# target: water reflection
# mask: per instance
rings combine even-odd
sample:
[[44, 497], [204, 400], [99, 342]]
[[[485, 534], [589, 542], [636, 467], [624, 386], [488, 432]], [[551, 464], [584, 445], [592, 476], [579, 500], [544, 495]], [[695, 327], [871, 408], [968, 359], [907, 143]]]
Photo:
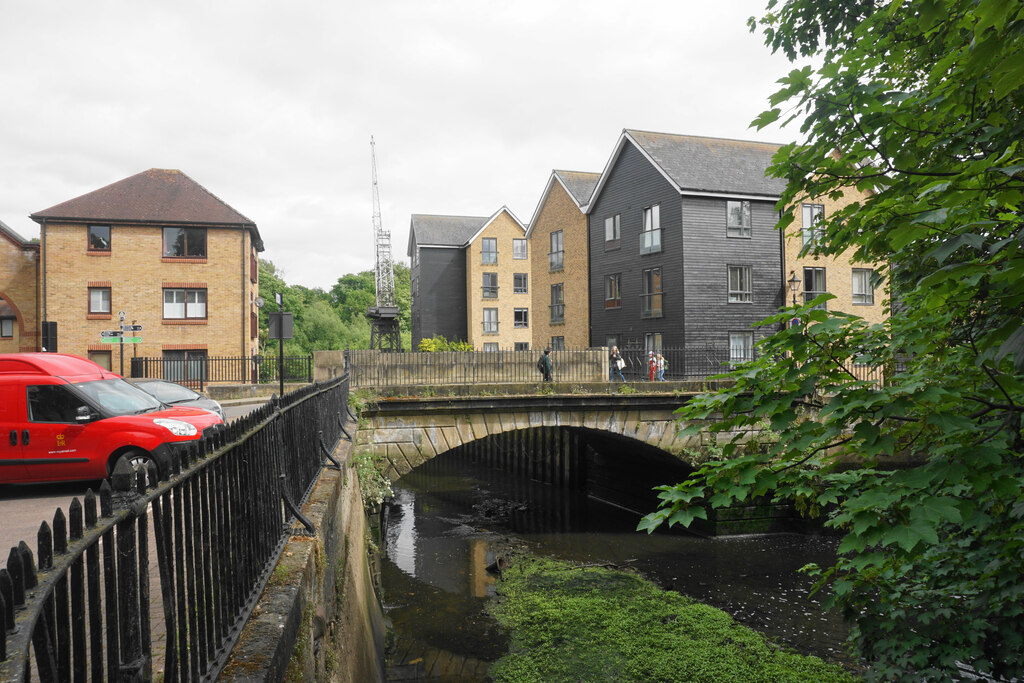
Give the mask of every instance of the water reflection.
[[639, 514], [588, 497], [587, 492], [555, 488], [447, 454], [406, 475], [395, 485], [396, 500], [386, 508], [384, 580], [385, 602], [399, 642], [416, 643], [491, 662], [503, 654], [508, 643], [484, 611], [485, 598], [493, 592], [495, 578], [484, 569], [512, 547], [569, 560], [634, 568], [659, 584], [725, 610], [744, 623], [797, 650], [832, 660], [846, 661], [841, 644], [847, 633], [842, 621], [820, 609], [820, 597], [809, 597], [812, 580], [795, 571], [808, 562], [830, 563], [837, 543], [832, 538], [791, 534], [710, 539], [676, 533], [645, 534], [634, 532]]

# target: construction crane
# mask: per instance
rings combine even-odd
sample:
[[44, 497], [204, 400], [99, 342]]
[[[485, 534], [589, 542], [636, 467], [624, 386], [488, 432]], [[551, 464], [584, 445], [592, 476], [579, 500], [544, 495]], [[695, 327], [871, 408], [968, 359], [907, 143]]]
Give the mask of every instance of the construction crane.
[[401, 341], [398, 322], [399, 310], [395, 299], [393, 263], [391, 253], [390, 232], [383, 229], [381, 216], [374, 140], [371, 135], [372, 190], [373, 202], [373, 226], [376, 257], [375, 276], [376, 305], [368, 307], [366, 316], [371, 320], [370, 348], [385, 351], [401, 351]]

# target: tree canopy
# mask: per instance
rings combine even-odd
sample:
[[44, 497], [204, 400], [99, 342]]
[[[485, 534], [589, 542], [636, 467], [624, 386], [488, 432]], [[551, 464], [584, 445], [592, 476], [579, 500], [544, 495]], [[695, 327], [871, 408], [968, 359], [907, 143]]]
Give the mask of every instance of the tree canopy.
[[[750, 20], [772, 50], [821, 65], [794, 68], [754, 124], [761, 127], [778, 120], [799, 127], [801, 139], [780, 149], [769, 172], [789, 182], [780, 204], [780, 230], [789, 227], [801, 197], [837, 196], [854, 187], [868, 196], [825, 218], [817, 251], [828, 255], [853, 249], [859, 261], [889, 263], [886, 284], [893, 315], [883, 324], [870, 325], [856, 316], [812, 308], [815, 303], [786, 309], [764, 322], [781, 328], [758, 347], [758, 358], [732, 372], [733, 387], [699, 397], [680, 410], [682, 420], [712, 420], [714, 431], [738, 433], [756, 424], [776, 431], [779, 440], [760, 452], [744, 448], [739, 437], [725, 445], [723, 459], [706, 464], [691, 480], [661, 489], [662, 506], [639, 525], [689, 524], [706, 511], [763, 496], [792, 501], [843, 535], [835, 566], [816, 569], [831, 602], [852, 624], [851, 644], [878, 678], [908, 680], [956, 679], [958, 662], [996, 676], [1024, 676], [1024, 327], [1024, 235], [1021, 210], [1024, 199], [1024, 4], [1005, 0], [770, 0], [764, 17]], [[856, 362], [886, 369], [884, 383], [858, 380], [851, 370]]]
[[[284, 350], [287, 355], [307, 355], [317, 350], [364, 349], [369, 348], [371, 327], [366, 315], [367, 307], [376, 303], [375, 276], [373, 270], [341, 276], [329, 292], [285, 283], [283, 276], [271, 261], [260, 259], [259, 264], [259, 282], [260, 296], [268, 303], [260, 313], [259, 328], [261, 346], [268, 340], [268, 311], [276, 311], [275, 293], [281, 293], [284, 310], [294, 314], [294, 339], [284, 341]], [[397, 262], [394, 266], [395, 298], [400, 310], [399, 325], [403, 348], [408, 350], [411, 343], [411, 295], [409, 267]]]

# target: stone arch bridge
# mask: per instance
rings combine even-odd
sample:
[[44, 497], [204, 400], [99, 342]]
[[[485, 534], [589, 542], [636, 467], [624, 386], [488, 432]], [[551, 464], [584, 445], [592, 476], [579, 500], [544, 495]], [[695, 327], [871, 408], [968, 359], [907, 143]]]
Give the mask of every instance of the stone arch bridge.
[[[538, 394], [507, 396], [383, 398], [363, 410], [355, 440], [357, 451], [368, 450], [387, 461], [386, 474], [392, 482], [441, 453], [492, 437], [491, 442], [504, 443], [514, 449], [540, 446], [549, 451], [570, 446], [563, 438], [567, 428], [607, 434], [640, 442], [672, 456], [693, 467], [692, 455], [708, 441], [705, 433], [686, 437], [680, 434], [682, 427], [674, 414], [693, 394], [638, 394], [600, 394], [560, 395]], [[732, 438], [728, 433], [718, 438]]]

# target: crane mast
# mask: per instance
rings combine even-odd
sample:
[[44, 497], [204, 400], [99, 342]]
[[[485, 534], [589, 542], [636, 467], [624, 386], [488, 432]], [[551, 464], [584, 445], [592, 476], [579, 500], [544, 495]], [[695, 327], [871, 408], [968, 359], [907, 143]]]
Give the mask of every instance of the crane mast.
[[396, 304], [394, 289], [394, 272], [391, 251], [390, 232], [383, 228], [381, 215], [374, 140], [371, 135], [372, 196], [373, 200], [373, 213], [372, 220], [376, 258], [375, 267], [375, 285], [376, 305], [367, 308], [367, 316], [371, 322], [370, 348], [385, 351], [402, 351], [398, 323], [399, 310]]

